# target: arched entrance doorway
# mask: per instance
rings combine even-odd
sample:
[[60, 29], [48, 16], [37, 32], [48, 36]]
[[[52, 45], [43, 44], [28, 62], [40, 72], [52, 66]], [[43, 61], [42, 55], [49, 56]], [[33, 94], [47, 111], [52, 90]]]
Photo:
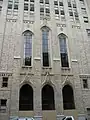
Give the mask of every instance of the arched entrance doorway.
[[20, 90], [19, 103], [19, 110], [22, 111], [28, 111], [33, 110], [33, 90], [31, 86], [27, 84], [26, 84], [22, 86]]
[[63, 88], [62, 92], [63, 94], [63, 106], [64, 110], [69, 109], [75, 109], [75, 105], [74, 100], [73, 90], [71, 86], [69, 85], [65, 85]]
[[42, 110], [55, 110], [55, 105], [54, 96], [54, 92], [53, 88], [49, 85], [48, 84], [46, 85], [42, 88]]

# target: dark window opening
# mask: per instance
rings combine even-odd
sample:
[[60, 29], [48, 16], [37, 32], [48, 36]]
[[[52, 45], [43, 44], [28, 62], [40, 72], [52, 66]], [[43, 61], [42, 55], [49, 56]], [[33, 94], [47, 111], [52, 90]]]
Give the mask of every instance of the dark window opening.
[[64, 110], [73, 109], [75, 109], [74, 99], [73, 90], [71, 87], [72, 86], [67, 85], [65, 86], [64, 87], [62, 91], [63, 95], [63, 106]]
[[42, 90], [42, 110], [55, 110], [55, 104], [54, 101], [55, 103], [54, 98], [54, 92], [53, 88], [49, 85], [45, 85]]
[[59, 10], [55, 10], [55, 14], [59, 14]]
[[49, 4], [49, 0], [45, 0], [45, 4]]
[[63, 6], [63, 2], [59, 2], [59, 6]]
[[34, 2], [34, 0], [30, 0], [30, 2]]
[[6, 101], [6, 99], [1, 99], [1, 106], [6, 106], [7, 99]]
[[30, 4], [30, 11], [34, 11], [34, 4]]
[[44, 8], [40, 8], [40, 12], [44, 12]]
[[26, 57], [25, 60], [25, 66], [31, 66], [31, 57]]
[[47, 53], [43, 53], [43, 66], [49, 66], [49, 54]]
[[61, 12], [61, 15], [65, 15], [64, 10], [59, 11]]
[[40, 0], [40, 3], [44, 3], [43, 0]]
[[22, 111], [26, 111], [33, 110], [33, 91], [32, 87], [27, 84], [23, 86], [22, 87], [20, 90], [19, 104], [19, 110]]
[[88, 83], [87, 79], [83, 79], [83, 88], [88, 88]]
[[12, 4], [8, 4], [8, 9], [12, 9]]
[[73, 12], [70, 11], [69, 14], [71, 16], [73, 16]]
[[73, 8], [76, 8], [76, 4], [73, 4]]
[[50, 13], [50, 9], [46, 8], [46, 13]]
[[24, 3], [24, 10], [27, 11], [28, 11], [28, 4], [26, 3]]
[[8, 77], [3, 77], [2, 86], [3, 87], [7, 87], [8, 85]]
[[72, 7], [70, 2], [68, 2], [68, 7]]
[[54, 1], [54, 5], [58, 5], [58, 1]]
[[18, 5], [15, 4], [14, 7], [14, 9], [18, 10]]
[[68, 57], [67, 53], [61, 53], [61, 61], [62, 67], [69, 67], [68, 58]]

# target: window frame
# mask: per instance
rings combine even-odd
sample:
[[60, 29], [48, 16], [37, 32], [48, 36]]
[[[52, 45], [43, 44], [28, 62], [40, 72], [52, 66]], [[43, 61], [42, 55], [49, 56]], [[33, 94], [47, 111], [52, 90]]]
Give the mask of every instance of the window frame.
[[[71, 68], [71, 64], [69, 63], [71, 63], [70, 58], [69, 45], [69, 41], [68, 43], [69, 39], [64, 33], [60, 33], [58, 36], [59, 44], [59, 50], [60, 60], [60, 64], [62, 69], [68, 68], [69, 70]], [[60, 36], [64, 36], [66, 39], [66, 45], [68, 58], [68, 67], [63, 67], [61, 61], [61, 57], [60, 44]]]
[[43, 48], [42, 44], [43, 46], [43, 41], [40, 43], [42, 43], [41, 46], [42, 53], [41, 51], [42, 54], [41, 55], [42, 60], [41, 58], [41, 64], [43, 68], [51, 68], [52, 64], [52, 57], [51, 59], [52, 55], [51, 45], [52, 47], [51, 43], [52, 45], [51, 40], [51, 31], [49, 27], [45, 26], [44, 25], [41, 29], [41, 41], [42, 39], [42, 30], [46, 29], [45, 28], [49, 31], [48, 34], [48, 51], [49, 57], [48, 55], [49, 59], [48, 57], [49, 61], [49, 66], [43, 66], [43, 50], [42, 46]]
[[[31, 30], [27, 30], [23, 32], [22, 37], [23, 41], [22, 44], [22, 48], [21, 52], [22, 54], [21, 53], [22, 59], [22, 66], [25, 67], [32, 67], [33, 65], [33, 45], [34, 35], [32, 31]], [[32, 46], [31, 57], [31, 65], [25, 65], [25, 42], [24, 35], [27, 31], [28, 32], [32, 35], [32, 43], [31, 48]]]

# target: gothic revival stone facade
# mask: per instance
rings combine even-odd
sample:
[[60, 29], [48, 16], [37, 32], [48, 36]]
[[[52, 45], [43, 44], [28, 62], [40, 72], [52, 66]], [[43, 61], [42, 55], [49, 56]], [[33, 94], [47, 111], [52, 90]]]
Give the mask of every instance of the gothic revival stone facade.
[[26, 117], [33, 117], [39, 120], [60, 120], [65, 115], [72, 115], [76, 120], [82, 118], [87, 117], [89, 120], [90, 110], [90, 4], [89, 0], [4, 0], [0, 0], [0, 120], [7, 120], [15, 118]]

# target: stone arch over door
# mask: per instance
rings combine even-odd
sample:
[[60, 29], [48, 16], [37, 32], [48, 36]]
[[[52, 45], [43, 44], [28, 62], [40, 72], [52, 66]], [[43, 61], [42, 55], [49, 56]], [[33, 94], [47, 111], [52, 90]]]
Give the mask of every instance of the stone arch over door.
[[19, 102], [19, 110], [22, 111], [32, 111], [33, 109], [33, 91], [32, 87], [28, 84], [23, 85], [20, 89]]

